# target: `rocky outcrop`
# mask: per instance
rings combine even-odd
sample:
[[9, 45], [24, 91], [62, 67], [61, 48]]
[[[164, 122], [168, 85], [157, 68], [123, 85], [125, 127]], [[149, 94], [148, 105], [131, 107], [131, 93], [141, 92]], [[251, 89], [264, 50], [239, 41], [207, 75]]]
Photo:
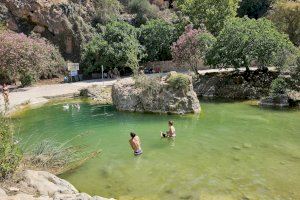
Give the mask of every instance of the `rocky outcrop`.
[[147, 76], [143, 76], [138, 78], [140, 80], [134, 79], [120, 80], [116, 82], [113, 86], [112, 91], [112, 95], [113, 103], [119, 111], [143, 112], [162, 113], [182, 114], [189, 113], [200, 113], [201, 110], [199, 101], [196, 94], [193, 89], [191, 78], [186, 89], [175, 88], [169, 84], [167, 78], [147, 78]]
[[58, 46], [66, 59], [70, 59], [76, 61], [78, 61], [80, 57], [80, 51], [81, 45], [88, 41], [91, 38], [93, 30], [89, 23], [92, 19], [91, 15], [94, 11], [93, 3], [88, 0], [83, 1], [80, 6], [79, 1], [57, 0], [2, 0], [8, 11], [6, 18], [6, 21], [9, 29], [18, 32], [23, 32], [28, 34], [34, 32], [48, 39]]
[[17, 185], [22, 189], [14, 188], [8, 188], [6, 192], [0, 188], [0, 199], [3, 200], [109, 200], [102, 197], [96, 196], [92, 197], [85, 193], [79, 193], [73, 185], [64, 180], [59, 178], [51, 173], [40, 171], [26, 170], [21, 176]]
[[276, 95], [270, 96], [263, 98], [259, 101], [259, 105], [263, 107], [278, 107], [280, 108], [285, 107], [289, 107], [300, 106], [300, 92], [292, 91], [288, 91], [287, 94]]
[[269, 92], [270, 85], [273, 80], [278, 77], [278, 72], [255, 70], [257, 71], [245, 72], [235, 72], [237, 71], [229, 72], [211, 73], [202, 75], [197, 78], [194, 82], [194, 89], [198, 96], [202, 97], [217, 98], [240, 99], [258, 99], [263, 96], [267, 96]]
[[93, 86], [83, 89], [80, 90], [80, 96], [83, 97], [91, 98], [94, 101], [91, 103], [102, 104], [112, 104], [111, 87], [109, 86], [106, 87], [94, 85], [95, 86]]

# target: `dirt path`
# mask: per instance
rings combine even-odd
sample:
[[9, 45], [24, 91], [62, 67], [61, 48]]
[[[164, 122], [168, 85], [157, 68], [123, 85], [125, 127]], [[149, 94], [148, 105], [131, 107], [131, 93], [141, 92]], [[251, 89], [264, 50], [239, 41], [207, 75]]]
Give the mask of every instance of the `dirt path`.
[[[99, 80], [90, 80], [86, 81], [71, 83], [57, 84], [36, 86], [17, 89], [10, 92], [9, 97], [10, 102], [9, 107], [9, 111], [15, 111], [17, 107], [23, 104], [31, 104], [29, 105], [42, 104], [48, 102], [52, 98], [63, 96], [72, 96], [77, 93], [82, 89], [93, 85], [110, 86], [114, 84], [116, 80], [107, 80], [103, 81]], [[0, 111], [4, 109], [4, 102], [2, 94], [0, 97]]]

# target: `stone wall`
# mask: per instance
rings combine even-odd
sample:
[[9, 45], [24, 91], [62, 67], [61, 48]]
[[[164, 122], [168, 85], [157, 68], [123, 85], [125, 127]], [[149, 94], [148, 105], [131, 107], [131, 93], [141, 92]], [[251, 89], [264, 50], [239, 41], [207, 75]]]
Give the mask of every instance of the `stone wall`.
[[235, 71], [229, 72], [221, 72], [211, 73], [199, 76], [194, 82], [194, 89], [198, 96], [202, 97], [217, 98], [240, 99], [258, 99], [264, 96], [268, 96], [271, 81], [278, 77], [279, 73], [270, 71], [266, 72], [258, 70], [252, 71], [248, 74], [245, 72], [239, 72]]

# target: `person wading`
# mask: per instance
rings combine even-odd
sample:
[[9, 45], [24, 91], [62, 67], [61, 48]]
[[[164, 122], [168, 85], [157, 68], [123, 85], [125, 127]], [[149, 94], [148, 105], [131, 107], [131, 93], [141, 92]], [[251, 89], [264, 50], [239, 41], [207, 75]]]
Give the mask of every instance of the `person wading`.
[[135, 156], [143, 154], [142, 153], [142, 152], [140, 140], [139, 138], [135, 133], [131, 132], [130, 134], [131, 138], [129, 141], [130, 144], [134, 152], [134, 154]]

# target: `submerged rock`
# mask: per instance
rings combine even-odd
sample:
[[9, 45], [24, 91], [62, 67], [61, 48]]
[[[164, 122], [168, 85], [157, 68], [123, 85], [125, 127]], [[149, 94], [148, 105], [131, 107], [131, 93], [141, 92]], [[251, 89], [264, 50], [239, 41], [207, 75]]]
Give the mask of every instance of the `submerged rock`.
[[[113, 103], [119, 111], [145, 112], [160, 113], [185, 114], [188, 113], [200, 113], [201, 110], [199, 101], [195, 92], [194, 92], [191, 78], [186, 75], [180, 75], [175, 72], [173, 72], [166, 77], [162, 78], [157, 77], [155, 78], [150, 78], [146, 76], [139, 77], [138, 79], [132, 80], [130, 79], [117, 81], [113, 86], [112, 91], [112, 97]], [[172, 81], [178, 78], [178, 82], [183, 81], [183, 86], [182, 89], [180, 83], [175, 82], [171, 84], [169, 81], [172, 77]], [[188, 81], [188, 84], [185, 79], [186, 77]], [[187, 83], [185, 88], [184, 83]]]

